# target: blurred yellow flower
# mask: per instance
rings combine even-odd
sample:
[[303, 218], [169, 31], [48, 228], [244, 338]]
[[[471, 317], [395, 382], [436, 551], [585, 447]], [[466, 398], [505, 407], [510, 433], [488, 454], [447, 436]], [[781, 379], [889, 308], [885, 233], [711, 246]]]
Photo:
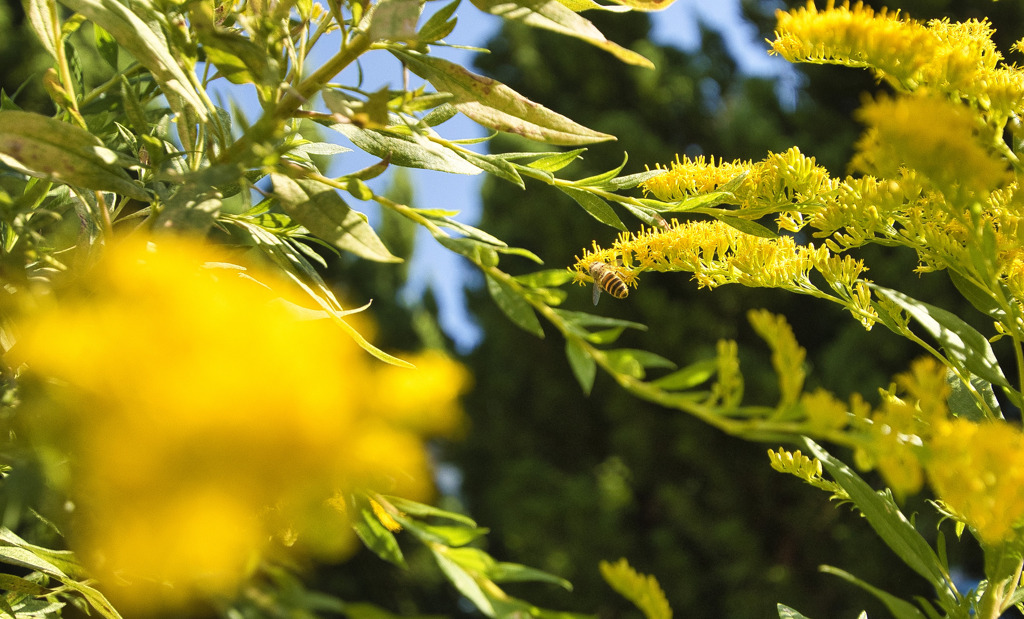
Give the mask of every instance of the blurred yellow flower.
[[1017, 539], [1019, 533], [1014, 529], [1024, 523], [1024, 435], [1019, 428], [1001, 421], [978, 423], [959, 418], [946, 421], [938, 425], [930, 446], [931, 453], [927, 466], [929, 480], [937, 496], [950, 511], [969, 526], [982, 543], [993, 546]]
[[53, 482], [69, 494], [77, 506], [69, 531], [71, 543], [105, 582], [129, 581], [123, 592], [112, 592], [132, 615], [163, 605], [183, 604], [196, 595], [231, 594], [275, 536], [294, 535], [302, 551], [339, 559], [356, 543], [344, 512], [329, 501], [352, 491], [368, 489], [424, 500], [432, 489], [425, 437], [457, 430], [461, 416], [456, 399], [467, 383], [465, 368], [440, 355], [423, 356], [421, 371], [383, 365], [364, 353], [331, 320], [302, 320], [267, 285], [267, 276], [227, 264], [207, 245], [163, 238], [156, 243], [124, 243], [108, 247], [97, 263], [77, 274], [69, 291], [21, 321], [19, 339], [5, 361], [24, 370], [25, 404], [17, 426], [38, 449]]

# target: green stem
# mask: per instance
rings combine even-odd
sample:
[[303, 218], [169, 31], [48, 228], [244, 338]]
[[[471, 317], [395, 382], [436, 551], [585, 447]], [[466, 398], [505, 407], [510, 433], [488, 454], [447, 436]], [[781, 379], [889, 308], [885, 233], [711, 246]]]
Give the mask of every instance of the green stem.
[[296, 85], [286, 90], [278, 103], [264, 113], [254, 125], [218, 158], [218, 163], [228, 165], [245, 164], [252, 155], [252, 147], [257, 144], [271, 140], [283, 131], [285, 123], [294, 116], [297, 110], [325, 86], [334, 77], [370, 48], [371, 40], [366, 33], [356, 31], [339, 53], [328, 60], [309, 76]]

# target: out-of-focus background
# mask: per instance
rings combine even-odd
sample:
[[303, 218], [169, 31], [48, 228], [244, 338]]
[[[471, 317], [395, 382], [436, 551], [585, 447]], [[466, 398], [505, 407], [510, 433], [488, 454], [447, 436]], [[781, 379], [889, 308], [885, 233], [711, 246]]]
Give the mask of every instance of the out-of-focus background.
[[[614, 617], [633, 611], [600, 580], [597, 562], [627, 557], [637, 570], [657, 576], [678, 616], [749, 618], [774, 616], [777, 601], [816, 617], [885, 616], [882, 606], [853, 586], [818, 571], [819, 564], [833, 564], [895, 594], [930, 596], [925, 584], [890, 553], [851, 509], [829, 503], [823, 493], [769, 470], [766, 445], [737, 441], [682, 415], [635, 400], [600, 375], [590, 397], [582, 395], [563, 354], [564, 344], [555, 332], [542, 341], [513, 326], [492, 303], [477, 276], [455, 257], [386, 215], [373, 215], [391, 252], [411, 259], [400, 266], [332, 257], [329, 278], [346, 300], [360, 304], [372, 298], [381, 348], [397, 351], [440, 345], [458, 353], [474, 374], [475, 386], [464, 402], [471, 426], [461, 442], [436, 446], [442, 502], [466, 511], [490, 531], [487, 551], [500, 560], [526, 563], [571, 580], [574, 593], [535, 583], [509, 589], [541, 606]], [[683, 155], [754, 159], [795, 145], [841, 176], [860, 130], [851, 117], [864, 95], [882, 89], [866, 72], [830, 67], [792, 66], [765, 55], [777, 11], [803, 2], [707, 2], [680, 0], [659, 14], [586, 14], [611, 40], [642, 53], [658, 65], [653, 71], [627, 66], [585, 43], [492, 19], [464, 2], [450, 44], [487, 46], [490, 55], [453, 50], [452, 55], [530, 98], [591, 128], [618, 136], [619, 141], [592, 146], [565, 174], [580, 179], [618, 166], [628, 150], [627, 174]], [[768, 356], [744, 319], [746, 310], [764, 307], [787, 316], [808, 353], [810, 388], [820, 384], [843, 396], [857, 390], [870, 400], [919, 353], [879, 327], [868, 333], [853, 319], [824, 303], [768, 291], [730, 287], [700, 291], [686, 275], [650, 273], [626, 301], [604, 296], [597, 312], [646, 324], [651, 330], [627, 334], [621, 344], [653, 351], [682, 365], [712, 356], [717, 339], [739, 340], [748, 401], [773, 403], [777, 394]], [[492, 178], [388, 173], [375, 185], [416, 206], [458, 210], [464, 220], [545, 258], [547, 269], [567, 266], [593, 239], [607, 245], [618, 233], [594, 221], [553, 188], [528, 184], [526, 191]], [[366, 551], [339, 566], [325, 566], [312, 575], [313, 586], [351, 601], [371, 601], [402, 615], [458, 612], [468, 608], [442, 579], [428, 556], [410, 550], [410, 570], [397, 570]], [[46, 65], [14, 0], [4, 0], [0, 10], [0, 84], [11, 97], [25, 80], [34, 80], [15, 100], [27, 109], [48, 110], [38, 79]], [[1003, 53], [1024, 34], [1024, 4], [983, 0], [912, 0], [886, 5], [920, 19], [990, 17]], [[942, 273], [907, 280], [916, 257], [874, 248], [864, 254], [876, 282], [900, 281], [900, 290], [978, 322], [975, 312], [957, 299]], [[382, 52], [380, 61], [363, 64], [364, 89], [402, 82], [400, 65]], [[980, 576], [979, 556], [965, 555], [948, 534], [950, 559], [965, 582]], [[337, 156], [331, 170], [339, 175], [366, 166], [372, 159], [354, 152]], [[446, 138], [484, 135], [469, 121], [453, 120], [437, 128]], [[530, 150], [537, 146], [505, 136], [477, 146], [495, 151]], [[571, 288], [566, 309], [592, 309], [589, 289]], [[504, 256], [502, 267], [515, 274], [538, 268], [526, 260]], [[355, 73], [345, 73], [337, 82], [354, 83]]]

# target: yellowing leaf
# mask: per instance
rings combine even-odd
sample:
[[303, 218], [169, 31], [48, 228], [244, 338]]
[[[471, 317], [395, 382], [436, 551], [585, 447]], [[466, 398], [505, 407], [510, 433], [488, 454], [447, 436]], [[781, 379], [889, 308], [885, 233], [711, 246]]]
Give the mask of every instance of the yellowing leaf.
[[652, 576], [638, 573], [629, 565], [626, 559], [622, 558], [614, 564], [604, 561], [599, 564], [600, 571], [605, 581], [617, 592], [632, 602], [642, 611], [647, 619], [671, 619], [672, 611], [663, 592], [656, 579]]

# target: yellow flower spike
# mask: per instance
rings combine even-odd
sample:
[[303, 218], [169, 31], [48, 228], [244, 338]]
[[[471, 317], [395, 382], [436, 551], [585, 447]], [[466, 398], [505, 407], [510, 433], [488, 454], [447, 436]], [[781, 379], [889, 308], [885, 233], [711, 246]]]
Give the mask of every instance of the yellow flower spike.
[[806, 373], [804, 367], [806, 352], [797, 342], [792, 329], [783, 316], [773, 314], [765, 310], [753, 310], [748, 313], [748, 319], [757, 334], [767, 342], [772, 352], [772, 364], [777, 375], [780, 391], [779, 409], [783, 409], [797, 402], [803, 389]]
[[824, 433], [843, 429], [849, 423], [849, 417], [846, 405], [825, 389], [819, 388], [813, 392], [801, 394], [800, 404], [804, 411], [808, 423], [813, 431]]
[[975, 423], [965, 419], [959, 418], [942, 422], [929, 445], [929, 455], [927, 466], [928, 479], [937, 496], [949, 509], [967, 524], [982, 543], [989, 546], [997, 546], [1018, 540], [1020, 536], [1020, 528], [1024, 523], [1024, 435], [1019, 428], [1001, 421]]
[[778, 452], [768, 449], [768, 454], [771, 467], [776, 471], [792, 475], [815, 487], [832, 493], [835, 498], [844, 499], [849, 498], [843, 489], [833, 482], [824, 479], [821, 462], [817, 459], [812, 459], [802, 454], [799, 450], [792, 452], [780, 447]]
[[191, 598], [233, 594], [273, 538], [294, 542], [294, 551], [334, 560], [344, 558], [357, 544], [345, 511], [338, 511], [336, 498], [357, 490], [385, 491], [424, 501], [433, 491], [425, 435], [453, 433], [461, 418], [456, 399], [468, 380], [465, 370], [450, 360], [424, 354], [418, 371], [399, 368], [374, 361], [330, 320], [299, 320], [274, 292], [254, 281], [274, 282], [264, 274], [229, 267], [223, 255], [206, 245], [164, 237], [154, 244], [124, 243], [112, 244], [94, 266], [75, 270], [74, 285], [38, 311], [17, 321], [18, 342], [4, 361], [23, 368], [25, 406], [11, 429], [29, 436], [52, 483], [68, 492], [79, 510], [68, 535], [73, 548], [105, 583], [129, 582], [109, 590], [132, 614], [162, 609], [180, 616]]

